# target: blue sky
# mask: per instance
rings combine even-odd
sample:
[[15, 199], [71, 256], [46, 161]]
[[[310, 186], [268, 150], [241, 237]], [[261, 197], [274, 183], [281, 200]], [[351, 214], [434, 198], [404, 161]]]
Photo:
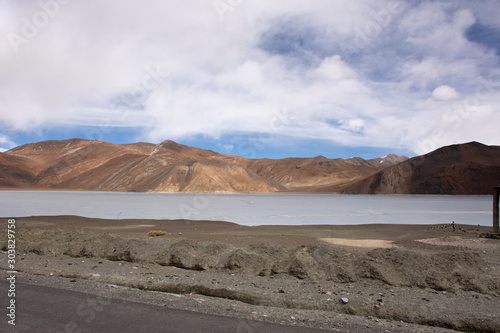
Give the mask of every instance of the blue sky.
[[272, 158], [317, 156], [374, 158], [391, 153], [412, 156], [428, 152], [445, 145], [475, 141], [499, 146], [500, 103], [500, 4], [497, 0], [375, 1], [296, 0], [280, 1], [217, 0], [213, 1], [149, 1], [145, 4], [128, 0], [95, 1], [45, 0], [38, 2], [0, 0], [0, 152], [28, 142], [78, 137], [118, 143], [174, 141], [226, 153], [255, 158]]

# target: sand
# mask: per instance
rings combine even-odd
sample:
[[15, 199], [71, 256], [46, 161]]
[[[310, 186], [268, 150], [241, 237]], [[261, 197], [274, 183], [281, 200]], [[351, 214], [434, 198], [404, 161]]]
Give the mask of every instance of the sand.
[[[168, 303], [177, 307], [220, 314], [222, 308], [232, 308], [226, 314], [259, 320], [315, 327], [333, 330], [340, 329], [354, 331], [449, 332], [453, 330], [491, 332], [500, 332], [500, 240], [478, 238], [481, 233], [489, 232], [492, 228], [459, 225], [467, 233], [454, 233], [451, 228], [435, 229], [428, 225], [286, 226], [270, 226], [248, 227], [226, 222], [174, 220], [106, 220], [67, 216], [16, 218], [18, 259], [16, 269], [37, 281], [58, 281], [62, 285], [69, 283], [76, 289], [90, 284], [121, 287], [132, 293], [137, 289], [173, 293], [184, 300]], [[6, 250], [6, 235], [3, 229], [0, 234], [0, 249]], [[148, 237], [148, 231], [167, 231], [166, 236]], [[0, 253], [0, 268], [6, 269], [6, 252]], [[188, 299], [200, 298], [203, 306], [199, 307]]]

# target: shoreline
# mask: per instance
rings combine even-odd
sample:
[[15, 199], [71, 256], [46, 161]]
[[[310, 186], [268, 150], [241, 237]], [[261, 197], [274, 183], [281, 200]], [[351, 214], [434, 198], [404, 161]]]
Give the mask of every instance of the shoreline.
[[[451, 223], [424, 223], [418, 224], [412, 223], [408, 224], [394, 223], [377, 223], [329, 224], [322, 223], [314, 224], [272, 224], [250, 225], [224, 220], [191, 219], [173, 218], [106, 218], [78, 215], [63, 214], [59, 215], [53, 215], [49, 214], [47, 215], [5, 216], [0, 216], [0, 220], [14, 219], [23, 221], [31, 218], [34, 221], [44, 219], [54, 219], [59, 222], [63, 219], [87, 219], [92, 221], [97, 220], [102, 222], [107, 221], [111, 221], [115, 223], [133, 223], [139, 221], [149, 221], [154, 224], [150, 226], [160, 226], [166, 223], [176, 221], [183, 221], [188, 224], [193, 223], [204, 223], [207, 227], [214, 223], [226, 223], [232, 225], [248, 228], [312, 228], [337, 227], [341, 228], [358, 227], [367, 227], [371, 226], [376, 227], [382, 226], [389, 227], [393, 226], [397, 228], [407, 227], [426, 228], [433, 228], [441, 226], [451, 226]], [[491, 233], [494, 226], [490, 226], [475, 224], [459, 223], [455, 223], [456, 226], [475, 230], [481, 230], [481, 233]], [[61, 224], [66, 226], [66, 223]], [[0, 225], [0, 230], [3, 228]]]
[[[369, 236], [379, 240], [414, 240], [422, 238], [430, 238], [443, 235], [443, 231], [436, 227], [442, 226], [449, 227], [451, 223], [431, 224], [405, 224], [383, 223], [357, 224], [312, 224], [290, 225], [273, 224], [259, 225], [246, 225], [228, 221], [206, 220], [175, 219], [111, 218], [97, 218], [74, 215], [38, 215], [40, 216], [8, 217], [16, 220], [18, 228], [30, 227], [47, 229], [58, 228], [66, 231], [71, 230], [88, 231], [98, 233], [112, 233], [135, 238], [148, 238], [147, 234], [152, 228], [163, 229], [169, 233], [169, 238], [183, 240], [182, 235], [192, 237], [202, 237], [206, 235], [207, 239], [224, 233], [225, 237], [242, 235], [249, 236], [280, 236], [285, 234], [290, 237], [299, 237], [295, 239], [300, 243], [303, 238], [317, 239], [324, 238], [336, 238], [333, 236], [339, 236], [344, 239], [356, 240], [356, 238], [365, 239]], [[461, 228], [475, 237], [482, 233], [490, 232], [493, 227], [455, 223], [457, 227]], [[458, 231], [449, 235], [463, 235]], [[0, 221], [9, 219], [1, 216]], [[0, 231], [6, 226], [1, 225]]]
[[96, 193], [122, 193], [145, 194], [175, 194], [198, 195], [282, 195], [280, 194], [289, 195], [315, 195], [326, 196], [330, 195], [347, 196], [417, 196], [430, 197], [434, 196], [439, 197], [444, 197], [448, 196], [453, 197], [477, 197], [492, 196], [494, 193], [488, 194], [413, 194], [397, 193], [389, 194], [379, 193], [375, 194], [359, 193], [318, 192], [302, 191], [283, 191], [261, 192], [164, 192], [146, 191], [142, 192], [136, 191], [100, 191], [96, 190], [92, 191], [83, 189], [66, 189], [44, 188], [4, 188], [0, 187], [0, 192], [73, 192]]

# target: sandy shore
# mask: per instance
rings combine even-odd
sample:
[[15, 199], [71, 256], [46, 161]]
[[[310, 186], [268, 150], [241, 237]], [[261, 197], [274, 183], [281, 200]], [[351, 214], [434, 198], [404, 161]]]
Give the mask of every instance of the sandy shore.
[[[478, 238], [480, 233], [489, 232], [491, 228], [474, 226], [460, 226], [466, 233], [454, 233], [452, 228], [436, 229], [426, 225], [292, 226], [270, 226], [248, 227], [226, 222], [174, 220], [105, 220], [68, 216], [16, 218], [18, 259], [16, 269], [37, 283], [69, 284], [74, 288], [85, 288], [86, 284], [122, 286], [121, 294], [138, 292], [133, 288], [179, 294], [183, 297], [162, 295], [167, 299], [174, 297], [171, 306], [261, 320], [345, 331], [436, 332], [465, 331], [500, 332], [500, 240]], [[1, 220], [0, 249], [6, 250], [5, 220]], [[148, 237], [148, 231], [167, 231], [167, 236]], [[0, 253], [0, 268], [6, 269], [6, 252]], [[158, 292], [149, 297], [158, 301]]]

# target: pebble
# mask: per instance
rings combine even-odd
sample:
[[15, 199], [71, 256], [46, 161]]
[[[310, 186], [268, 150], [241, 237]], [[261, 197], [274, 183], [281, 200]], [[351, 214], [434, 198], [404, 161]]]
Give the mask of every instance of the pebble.
[[341, 298], [342, 303], [346, 304], [350, 301], [349, 300], [348, 298]]

